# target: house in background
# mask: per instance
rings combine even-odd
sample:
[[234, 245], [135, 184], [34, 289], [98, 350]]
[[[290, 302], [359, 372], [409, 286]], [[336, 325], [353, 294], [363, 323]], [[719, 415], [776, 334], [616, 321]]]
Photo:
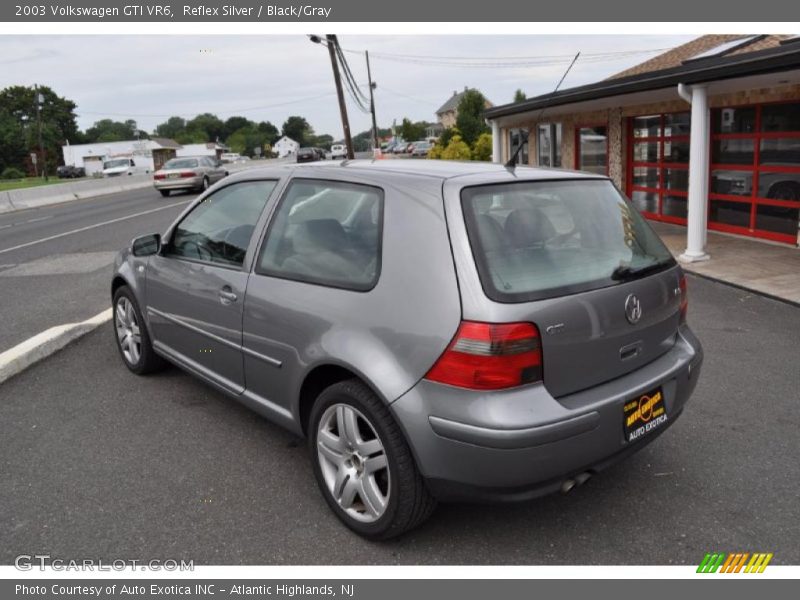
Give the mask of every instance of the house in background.
[[296, 154], [300, 147], [299, 143], [286, 136], [283, 136], [273, 145], [272, 150], [277, 153], [279, 158], [282, 158], [292, 154]]
[[687, 245], [682, 261], [705, 260], [706, 228], [797, 245], [800, 220], [800, 37], [773, 35], [706, 35], [693, 40], [602, 81], [492, 108], [484, 113], [492, 125], [494, 161], [505, 161], [526, 138], [528, 142], [520, 153], [524, 164], [585, 170], [610, 177], [648, 218], [687, 226]]
[[83, 167], [89, 176], [102, 172], [104, 161], [115, 158], [133, 158], [138, 166], [142, 166], [149, 171], [155, 170], [155, 161], [175, 152], [181, 146], [171, 139], [163, 138], [148, 139], [68, 145], [62, 146], [62, 153], [65, 165]]
[[[458, 106], [464, 95], [471, 88], [465, 87], [462, 92], [454, 91], [452, 96], [436, 111], [437, 120], [443, 129], [453, 127], [456, 123], [458, 112]], [[490, 108], [494, 105], [486, 99], [486, 109]]]
[[209, 142], [205, 143], [186, 144], [179, 147], [176, 154], [178, 157], [199, 156], [210, 156], [220, 161], [222, 154], [228, 152], [229, 148], [223, 144], [216, 142]]

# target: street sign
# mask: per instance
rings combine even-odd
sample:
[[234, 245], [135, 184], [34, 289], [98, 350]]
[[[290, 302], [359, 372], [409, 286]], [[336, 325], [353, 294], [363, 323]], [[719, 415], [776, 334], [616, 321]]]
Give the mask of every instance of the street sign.
[[35, 153], [30, 153], [30, 156], [32, 164], [35, 165], [37, 164], [37, 154]]
[[254, 149], [254, 153], [256, 156], [260, 156], [262, 152], [262, 150], [261, 146], [256, 146]]

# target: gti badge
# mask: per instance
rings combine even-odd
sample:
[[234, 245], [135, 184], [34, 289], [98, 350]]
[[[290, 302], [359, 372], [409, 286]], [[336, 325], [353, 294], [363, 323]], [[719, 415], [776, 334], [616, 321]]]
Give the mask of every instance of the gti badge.
[[631, 294], [627, 296], [625, 303], [625, 312], [627, 320], [632, 324], [636, 324], [640, 320], [642, 313], [641, 303], [637, 296]]

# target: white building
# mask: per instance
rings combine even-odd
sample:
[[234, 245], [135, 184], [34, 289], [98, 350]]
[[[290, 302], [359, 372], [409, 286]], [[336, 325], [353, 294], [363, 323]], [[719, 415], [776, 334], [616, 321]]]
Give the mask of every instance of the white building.
[[178, 147], [176, 151], [176, 156], [180, 157], [193, 156], [210, 156], [219, 159], [223, 153], [228, 152], [229, 148], [222, 144], [211, 142], [206, 143], [186, 144]]
[[103, 168], [103, 161], [115, 158], [133, 158], [138, 166], [142, 166], [149, 171], [154, 171], [154, 152], [158, 154], [166, 150], [173, 150], [180, 147], [176, 142], [163, 138], [155, 138], [148, 140], [134, 140], [114, 142], [103, 142], [62, 146], [64, 164], [79, 167], [83, 167], [88, 175], [101, 172]]
[[300, 147], [299, 143], [290, 138], [283, 136], [272, 146], [273, 152], [277, 152], [278, 157], [282, 158], [292, 154], [296, 154]]

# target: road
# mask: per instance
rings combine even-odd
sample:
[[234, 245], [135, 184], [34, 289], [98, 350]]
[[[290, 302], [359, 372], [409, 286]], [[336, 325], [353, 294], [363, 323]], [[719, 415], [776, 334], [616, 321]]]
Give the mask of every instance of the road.
[[[800, 564], [800, 530], [796, 522], [800, 489], [797, 432], [800, 425], [799, 308], [691, 276], [689, 320], [705, 346], [706, 362], [695, 395], [676, 425], [637, 455], [596, 477], [568, 495], [555, 495], [515, 506], [443, 505], [423, 527], [389, 543], [369, 543], [348, 532], [332, 515], [317, 490], [303, 442], [173, 367], [154, 377], [138, 378], [123, 368], [107, 325], [0, 386], [0, 564], [9, 564], [17, 554], [47, 553], [57, 558], [191, 559], [203, 564], [698, 564], [707, 551], [774, 552], [773, 564]], [[132, 223], [128, 234], [156, 223]]]
[[152, 187], [121, 193], [0, 215], [0, 304], [3, 316], [3, 326], [0, 330], [0, 352], [5, 350], [52, 326], [84, 320], [110, 306], [109, 277], [115, 253], [138, 235], [163, 230], [196, 195], [175, 194], [165, 199]]

